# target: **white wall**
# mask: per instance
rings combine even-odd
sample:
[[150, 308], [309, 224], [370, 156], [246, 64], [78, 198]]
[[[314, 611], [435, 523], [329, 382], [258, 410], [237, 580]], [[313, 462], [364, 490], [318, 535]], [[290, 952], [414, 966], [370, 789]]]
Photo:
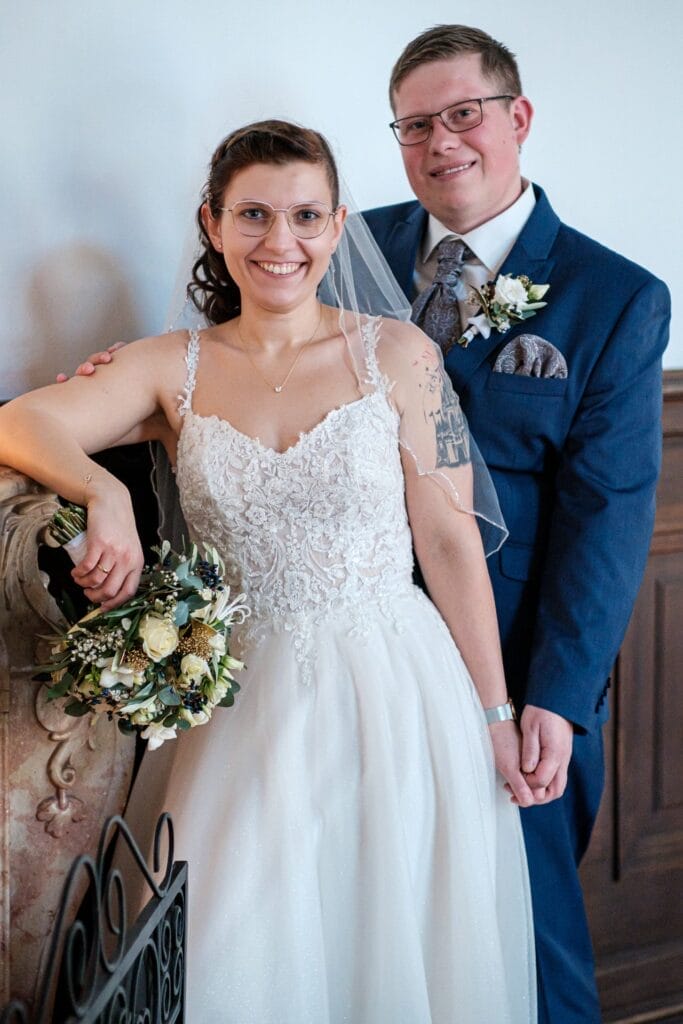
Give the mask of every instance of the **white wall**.
[[[524, 173], [545, 186], [558, 213], [569, 222], [653, 270], [670, 284], [676, 300], [683, 290], [682, 224], [680, 195], [682, 74], [679, 46], [683, 33], [682, 0], [517, 0], [513, 3], [496, 0], [355, 0], [233, 3], [228, 0], [115, 0], [24, 0], [0, 6], [0, 121], [5, 144], [0, 170], [0, 398], [48, 381], [102, 343], [160, 331], [206, 163], [216, 142], [230, 129], [257, 117], [282, 116], [319, 128], [331, 139], [359, 205], [367, 206], [409, 198], [398, 149], [388, 128], [387, 80], [394, 59], [408, 40], [434, 23], [456, 20], [483, 28], [507, 43], [519, 57], [525, 90], [536, 105], [535, 124], [523, 156]], [[683, 335], [678, 317], [664, 365], [683, 366]]]

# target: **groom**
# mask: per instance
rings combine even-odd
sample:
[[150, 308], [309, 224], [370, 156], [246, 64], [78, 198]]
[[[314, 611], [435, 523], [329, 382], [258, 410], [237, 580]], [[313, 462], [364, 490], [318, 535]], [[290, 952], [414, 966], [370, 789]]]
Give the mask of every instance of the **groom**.
[[[519, 711], [523, 740], [522, 765], [538, 804], [522, 811], [534, 906], [541, 1024], [597, 1024], [600, 1020], [591, 946], [576, 867], [588, 844], [603, 787], [602, 725], [607, 715], [608, 678], [626, 628], [645, 565], [654, 516], [655, 487], [660, 463], [661, 356], [667, 341], [669, 298], [666, 287], [651, 274], [560, 222], [543, 191], [520, 177], [519, 151], [530, 130], [533, 108], [523, 94], [514, 55], [484, 32], [448, 24], [427, 31], [408, 44], [393, 68], [390, 86], [395, 132], [409, 182], [418, 200], [367, 212], [367, 222], [401, 286], [412, 299], [422, 292], [414, 317], [443, 347], [446, 366], [494, 480], [511, 537], [489, 563], [499, 617], [509, 691]], [[486, 324], [464, 348], [443, 303], [456, 303], [462, 330], [482, 311], [466, 295], [502, 273], [550, 286], [535, 317], [500, 332]], [[459, 278], [458, 298], [448, 289]]]

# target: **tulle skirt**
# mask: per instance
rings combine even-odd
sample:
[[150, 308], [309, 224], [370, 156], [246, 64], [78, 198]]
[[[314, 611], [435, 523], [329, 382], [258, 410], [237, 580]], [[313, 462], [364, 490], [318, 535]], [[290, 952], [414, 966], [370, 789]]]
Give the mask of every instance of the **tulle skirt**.
[[271, 631], [247, 654], [248, 668], [239, 676], [242, 688], [233, 709], [217, 709], [211, 722], [144, 756], [128, 815], [135, 829], [165, 808], [174, 816], [177, 858], [189, 861], [187, 1018], [190, 1024], [532, 1024], [536, 1021], [534, 953], [530, 898], [519, 816], [495, 772], [487, 727], [470, 677], [440, 615], [423, 594], [417, 589], [391, 601], [391, 612], [370, 605], [363, 617], [363, 636], [338, 612], [311, 627], [312, 676], [304, 674], [292, 633]]

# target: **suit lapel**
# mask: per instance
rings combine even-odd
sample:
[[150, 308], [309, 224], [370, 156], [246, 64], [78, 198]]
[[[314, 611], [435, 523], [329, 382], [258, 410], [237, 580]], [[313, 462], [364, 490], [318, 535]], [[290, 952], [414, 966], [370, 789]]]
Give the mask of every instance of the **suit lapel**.
[[412, 301], [414, 297], [414, 276], [415, 264], [419, 245], [422, 238], [427, 217], [427, 213], [417, 202], [414, 208], [404, 220], [396, 222], [386, 243], [384, 254], [391, 269], [405, 295]]
[[[521, 233], [499, 272], [515, 276], [526, 274], [535, 284], [549, 283], [554, 261], [550, 255], [560, 224], [559, 219], [551, 207], [543, 191], [535, 185], [536, 204]], [[531, 321], [518, 324], [503, 334], [494, 330], [487, 340], [478, 334], [466, 349], [455, 345], [446, 358], [446, 367], [459, 388], [469, 379], [491, 352], [512, 340], [515, 336], [532, 330]], [[552, 302], [552, 287], [548, 296]]]

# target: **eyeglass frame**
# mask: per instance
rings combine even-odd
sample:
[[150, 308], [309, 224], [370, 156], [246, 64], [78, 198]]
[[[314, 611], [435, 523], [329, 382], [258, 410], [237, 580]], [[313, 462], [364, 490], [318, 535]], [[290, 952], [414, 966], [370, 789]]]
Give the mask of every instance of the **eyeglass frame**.
[[[465, 132], [477, 127], [483, 122], [483, 104], [490, 101], [506, 99], [512, 100], [517, 97], [508, 93], [494, 96], [464, 99], [455, 103], [450, 103], [439, 111], [428, 114], [419, 113], [401, 118], [389, 123], [391, 129], [399, 145], [404, 147], [408, 147], [424, 143], [430, 139], [433, 132], [433, 118], [438, 117], [447, 130], [457, 134]], [[442, 115], [448, 110], [466, 103], [478, 103], [480, 108], [480, 119], [476, 124], [460, 129], [450, 127], [445, 121]], [[429, 120], [429, 128], [426, 137], [415, 142], [402, 142], [398, 136], [398, 127], [401, 122], [412, 120], [421, 117]]]
[[[234, 208], [239, 205], [253, 203], [263, 207], [268, 207], [275, 216], [278, 212], [284, 213], [287, 226], [294, 237], [306, 240], [320, 237], [328, 227], [330, 221], [339, 211], [341, 206], [331, 209], [325, 204], [318, 201], [304, 201], [292, 203], [286, 208], [275, 208], [265, 200], [248, 199], [236, 201], [231, 207], [220, 207], [219, 211], [230, 213], [233, 225], [237, 231], [245, 237], [261, 238], [266, 237], [275, 224], [276, 219], [274, 215], [268, 229], [260, 234], [249, 234], [243, 231], [237, 223], [233, 213]], [[328, 214], [328, 218], [324, 225], [317, 234], [304, 236], [298, 234], [293, 228], [288, 215], [290, 210], [296, 207], [305, 207], [308, 206], [322, 207]]]

